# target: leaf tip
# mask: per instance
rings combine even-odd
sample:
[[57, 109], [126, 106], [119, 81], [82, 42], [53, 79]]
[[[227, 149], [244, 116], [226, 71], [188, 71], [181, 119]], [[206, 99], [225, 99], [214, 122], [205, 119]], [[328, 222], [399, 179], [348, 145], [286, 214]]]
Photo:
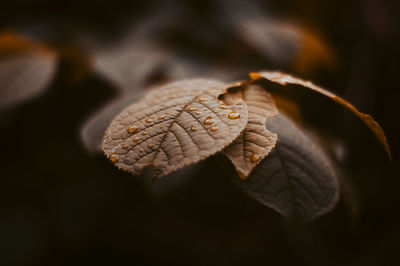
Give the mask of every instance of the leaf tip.
[[263, 78], [263, 76], [256, 72], [250, 72], [249, 75], [250, 78], [254, 80], [257, 80]]
[[237, 170], [237, 173], [239, 177], [242, 181], [245, 181], [248, 177], [249, 173], [247, 173], [247, 174], [239, 170]]

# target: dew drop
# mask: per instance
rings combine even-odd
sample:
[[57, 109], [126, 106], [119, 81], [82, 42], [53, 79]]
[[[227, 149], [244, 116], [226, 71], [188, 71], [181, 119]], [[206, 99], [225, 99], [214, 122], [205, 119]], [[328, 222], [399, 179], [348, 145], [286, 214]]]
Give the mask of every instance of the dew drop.
[[158, 119], [161, 120], [165, 119], [167, 116], [167, 114], [164, 114], [160, 116], [159, 115]]
[[229, 119], [236, 119], [240, 117], [240, 114], [236, 112], [231, 112], [228, 116]]
[[225, 109], [223, 110], [227, 109], [230, 109], [230, 107], [225, 105], [220, 105], [219, 108], [221, 109]]
[[133, 134], [139, 129], [137, 126], [129, 126], [127, 129], [128, 133]]
[[141, 139], [139, 137], [135, 137], [133, 140], [135, 142], [137, 142]]
[[138, 151], [141, 153], [143, 153], [145, 151], [142, 149]]
[[109, 157], [109, 160], [114, 163], [119, 161], [119, 159], [117, 155], [113, 154]]
[[250, 160], [252, 161], [250, 162], [258, 162], [261, 158], [261, 156], [257, 154], [253, 153], [251, 156]]
[[199, 111], [195, 112], [197, 115], [201, 115], [201, 113], [202, 112]]
[[151, 148], [149, 149], [153, 148], [154, 145], [152, 144], [148, 144], [148, 148]]
[[210, 116], [206, 118], [203, 123], [206, 125], [210, 125], [214, 123], [214, 121], [211, 116]]
[[209, 129], [214, 132], [218, 130], [218, 127], [216, 126], [214, 126]]
[[187, 109], [190, 111], [195, 111], [199, 109], [195, 107], [191, 107]]
[[123, 145], [123, 149], [128, 149], [129, 147], [129, 145]]
[[147, 135], [147, 132], [143, 131], [142, 134], [143, 136]]
[[144, 121], [147, 123], [152, 123], [152, 119], [150, 118], [148, 118]]
[[197, 130], [195, 126], [191, 126], [190, 130], [191, 128], [191, 131], [197, 131]]
[[199, 97], [199, 102], [204, 102], [208, 100], [208, 98], [204, 97]]

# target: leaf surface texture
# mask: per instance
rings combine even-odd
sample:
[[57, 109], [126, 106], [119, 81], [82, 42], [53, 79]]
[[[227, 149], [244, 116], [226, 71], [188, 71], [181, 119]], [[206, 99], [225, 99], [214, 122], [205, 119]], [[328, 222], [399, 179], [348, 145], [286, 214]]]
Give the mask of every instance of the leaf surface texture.
[[236, 90], [236, 92], [228, 93], [225, 98], [225, 102], [232, 103], [237, 99], [241, 99], [246, 103], [248, 112], [248, 122], [245, 129], [233, 143], [223, 150], [223, 152], [229, 159], [235, 167], [240, 178], [245, 180], [255, 166], [266, 156], [267, 156], [276, 144], [278, 137], [278, 135], [266, 129], [265, 125], [267, 119], [278, 114], [278, 111], [270, 94], [262, 87], [255, 85], [251, 85], [249, 86], [244, 86]]
[[[201, 160], [220, 151], [235, 140], [243, 130], [247, 122], [247, 107], [241, 100], [228, 110], [220, 108], [223, 102], [216, 98], [226, 86], [222, 83], [217, 81], [204, 79], [195, 79], [172, 83], [150, 93], [139, 102], [131, 105], [122, 111], [112, 122], [105, 134], [102, 146], [106, 156], [120, 168], [138, 176], [146, 166], [154, 166], [154, 177], [159, 178], [184, 166]], [[231, 113], [235, 114], [235, 119], [229, 118]]]
[[281, 114], [277, 116], [270, 118], [267, 124], [268, 129], [278, 134], [279, 140], [272, 151], [254, 170], [246, 180], [241, 180], [237, 178], [233, 178], [234, 182], [248, 195], [265, 205], [272, 208], [288, 218], [298, 221], [309, 221], [327, 212], [333, 208], [338, 200], [339, 194], [339, 190], [335, 171], [329, 159], [322, 151], [318, 144], [308, 137], [289, 120]]

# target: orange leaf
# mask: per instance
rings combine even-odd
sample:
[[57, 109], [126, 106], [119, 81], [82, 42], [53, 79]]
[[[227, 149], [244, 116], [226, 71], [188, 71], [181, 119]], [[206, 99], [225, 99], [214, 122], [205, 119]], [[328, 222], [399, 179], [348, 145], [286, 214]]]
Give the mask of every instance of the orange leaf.
[[362, 113], [356, 109], [353, 105], [340, 97], [329, 91], [313, 84], [312, 82], [308, 81], [304, 81], [298, 78], [284, 73], [278, 72], [273, 72], [263, 71], [261, 72], [251, 72], [249, 75], [253, 80], [266, 79], [272, 82], [277, 83], [281, 85], [294, 84], [303, 86], [324, 95], [340, 104], [357, 115], [367, 126], [374, 134], [385, 150], [390, 160], [391, 160], [391, 153], [389, 145], [386, 137], [384, 132], [380, 126], [370, 115]]

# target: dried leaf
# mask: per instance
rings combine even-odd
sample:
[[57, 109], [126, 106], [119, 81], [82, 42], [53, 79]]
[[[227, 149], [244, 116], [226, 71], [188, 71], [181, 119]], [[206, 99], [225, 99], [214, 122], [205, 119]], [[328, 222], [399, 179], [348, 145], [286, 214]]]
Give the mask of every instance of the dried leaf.
[[330, 161], [319, 146], [309, 138], [289, 120], [281, 114], [277, 116], [273, 117], [268, 120], [267, 129], [278, 134], [279, 140], [273, 150], [254, 170], [246, 180], [241, 180], [236, 177], [232, 179], [245, 193], [265, 205], [275, 210], [285, 216], [293, 220], [300, 221], [309, 221], [327, 212], [333, 208], [338, 201], [339, 193], [339, 189], [335, 171]]
[[114, 117], [119, 114], [122, 110], [131, 104], [138, 101], [145, 95], [147, 91], [138, 91], [132, 90], [131, 92], [123, 94], [117, 98], [106, 104], [99, 110], [85, 121], [82, 126], [80, 132], [80, 137], [83, 144], [87, 151], [94, 153], [102, 153], [101, 145], [102, 139], [107, 128], [110, 124]]
[[216, 96], [222, 92], [225, 85], [217, 81], [202, 79], [195, 79], [172, 83], [150, 93], [138, 103], [133, 104], [122, 111], [112, 122], [105, 134], [102, 147], [107, 157], [120, 168], [138, 176], [146, 166], [154, 166], [154, 178], [159, 178], [184, 166], [201, 160], [220, 151], [238, 137], [247, 123], [247, 107], [241, 100], [229, 110], [219, 108], [222, 103]]
[[273, 82], [277, 83], [281, 85], [292, 84], [300, 85], [310, 89], [324, 95], [340, 104], [357, 115], [367, 126], [374, 134], [381, 144], [385, 150], [390, 160], [391, 160], [391, 151], [384, 132], [380, 126], [370, 115], [359, 112], [352, 104], [343, 99], [331, 92], [315, 85], [309, 81], [304, 81], [300, 79], [281, 72], [272, 72], [265, 71], [261, 72], [254, 72], [250, 73], [250, 77], [254, 80], [261, 79], [266, 79]]
[[4, 109], [32, 98], [38, 96], [48, 85], [52, 79], [56, 69], [57, 58], [55, 54], [33, 42], [22, 38], [12, 34], [2, 34], [0, 37], [0, 109]]
[[246, 103], [248, 112], [248, 122], [245, 129], [237, 139], [233, 143], [223, 150], [223, 153], [228, 157], [235, 167], [241, 179], [245, 180], [253, 169], [264, 157], [268, 155], [275, 145], [278, 138], [276, 134], [271, 132], [265, 128], [266, 120], [271, 117], [277, 115], [278, 111], [270, 94], [262, 87], [254, 85], [240, 87], [234, 92], [229, 92], [223, 97], [225, 100], [224, 102], [232, 104], [238, 99], [242, 100]]

